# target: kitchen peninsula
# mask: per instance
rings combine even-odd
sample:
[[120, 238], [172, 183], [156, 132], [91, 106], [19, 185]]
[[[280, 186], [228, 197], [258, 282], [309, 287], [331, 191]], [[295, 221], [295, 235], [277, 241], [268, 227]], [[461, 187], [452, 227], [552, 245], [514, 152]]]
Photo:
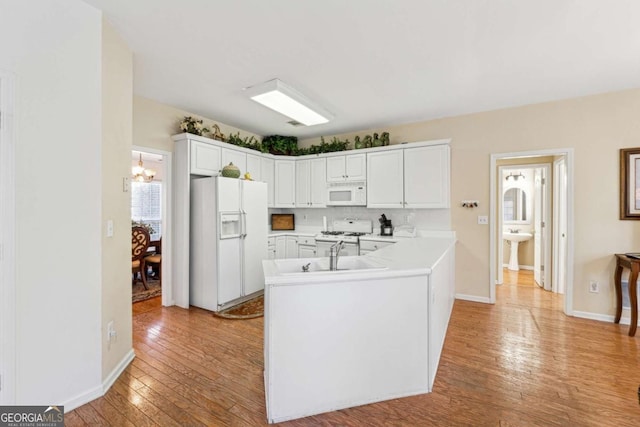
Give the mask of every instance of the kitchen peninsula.
[[455, 233], [446, 236], [407, 239], [360, 257], [345, 257], [338, 260], [338, 271], [327, 271], [322, 267], [326, 258], [263, 260], [265, 279], [265, 389], [268, 421], [273, 423], [375, 402], [431, 392], [454, 299]]

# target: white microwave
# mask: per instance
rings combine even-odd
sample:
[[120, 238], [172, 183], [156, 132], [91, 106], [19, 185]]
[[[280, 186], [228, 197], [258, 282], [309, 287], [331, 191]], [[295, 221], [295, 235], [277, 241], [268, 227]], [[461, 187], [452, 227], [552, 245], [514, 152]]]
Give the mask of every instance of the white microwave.
[[364, 182], [348, 182], [346, 183], [331, 183], [327, 184], [327, 189], [326, 206], [366, 206], [366, 186]]

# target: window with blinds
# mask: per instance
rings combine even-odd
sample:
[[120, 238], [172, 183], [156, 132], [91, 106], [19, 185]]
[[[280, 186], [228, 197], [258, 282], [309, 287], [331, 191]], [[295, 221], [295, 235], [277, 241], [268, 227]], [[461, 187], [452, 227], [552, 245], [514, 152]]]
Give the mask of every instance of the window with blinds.
[[135, 221], [150, 225], [154, 231], [151, 235], [152, 240], [158, 240], [162, 234], [161, 226], [162, 218], [162, 183], [157, 181], [149, 182], [134, 182], [131, 183], [131, 218]]

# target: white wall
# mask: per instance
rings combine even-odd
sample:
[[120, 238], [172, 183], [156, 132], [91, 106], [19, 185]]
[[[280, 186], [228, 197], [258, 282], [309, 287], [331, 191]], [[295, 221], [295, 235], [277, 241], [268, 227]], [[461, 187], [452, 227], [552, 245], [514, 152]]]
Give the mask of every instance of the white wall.
[[77, 0], [11, 0], [0, 3], [0, 67], [16, 75], [16, 336], [16, 398], [18, 404], [72, 404], [75, 398], [92, 392], [101, 383], [100, 330], [101, 241], [100, 235], [101, 193], [101, 165], [100, 158], [101, 128], [100, 47], [101, 15], [97, 10]]

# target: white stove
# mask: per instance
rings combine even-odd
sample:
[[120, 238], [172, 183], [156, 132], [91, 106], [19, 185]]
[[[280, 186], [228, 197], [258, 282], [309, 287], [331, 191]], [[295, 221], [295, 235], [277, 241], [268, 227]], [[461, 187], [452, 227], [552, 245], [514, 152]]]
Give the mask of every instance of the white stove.
[[327, 257], [331, 246], [336, 243], [342, 241], [344, 244], [341, 254], [347, 256], [355, 256], [359, 255], [359, 236], [372, 233], [372, 220], [345, 219], [343, 220], [334, 220], [332, 223], [332, 231], [324, 231], [315, 236], [317, 254], [322, 257]]

